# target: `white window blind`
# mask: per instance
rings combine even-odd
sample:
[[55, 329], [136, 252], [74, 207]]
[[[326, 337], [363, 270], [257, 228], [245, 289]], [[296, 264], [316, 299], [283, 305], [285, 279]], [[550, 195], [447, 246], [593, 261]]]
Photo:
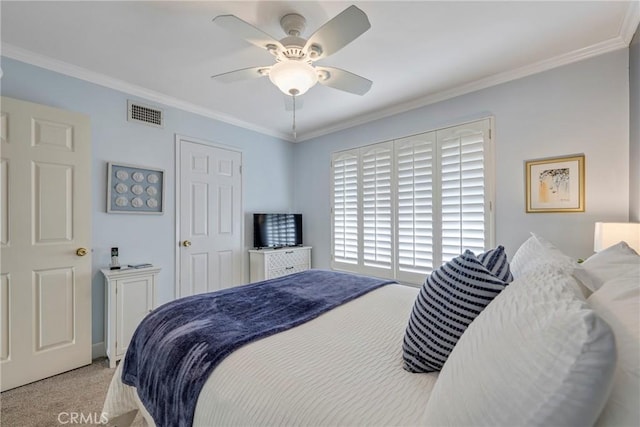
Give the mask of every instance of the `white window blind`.
[[335, 154], [332, 163], [333, 178], [332, 183], [333, 205], [332, 231], [333, 243], [333, 263], [338, 264], [356, 265], [358, 261], [358, 233], [359, 223], [358, 218], [359, 214], [358, 203], [358, 149]]
[[429, 133], [402, 139], [395, 142], [395, 149], [397, 188], [396, 208], [397, 212], [397, 279], [412, 282], [420, 281], [432, 269], [434, 261], [434, 197], [433, 193], [434, 179], [435, 131]]
[[485, 247], [485, 202], [484, 165], [484, 135], [482, 130], [468, 126], [466, 127], [449, 129], [438, 132], [438, 143], [441, 148], [441, 189], [442, 211], [442, 264], [456, 257], [467, 248], [476, 253], [482, 252]]
[[491, 163], [490, 118], [475, 122], [332, 154], [332, 264], [334, 268], [392, 278], [405, 282], [418, 284], [436, 267], [458, 255], [467, 248], [479, 254], [492, 243], [492, 218], [491, 211], [492, 184], [489, 167]]
[[362, 198], [362, 243], [363, 263], [365, 267], [383, 270], [376, 273], [380, 275], [389, 276], [385, 272], [391, 271], [392, 263], [392, 195], [391, 191], [392, 177], [393, 144], [389, 143], [381, 143], [361, 150], [360, 156], [361, 160], [362, 180], [361, 188]]

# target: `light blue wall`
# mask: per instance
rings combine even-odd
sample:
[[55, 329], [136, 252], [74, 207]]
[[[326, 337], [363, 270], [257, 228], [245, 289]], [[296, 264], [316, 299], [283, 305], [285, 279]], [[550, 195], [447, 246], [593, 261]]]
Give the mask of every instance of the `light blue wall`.
[[[180, 110], [159, 105], [165, 112], [165, 126], [161, 129], [126, 121], [127, 99], [135, 99], [127, 94], [3, 57], [0, 62], [4, 75], [0, 81], [2, 95], [87, 114], [91, 118], [92, 140], [92, 231], [93, 266], [92, 289], [93, 344], [103, 342], [104, 290], [100, 269], [108, 265], [110, 247], [120, 247], [120, 263], [150, 262], [163, 268], [159, 276], [158, 297], [159, 304], [171, 300], [174, 294], [175, 260], [175, 133], [239, 149], [243, 152], [244, 176], [245, 243], [248, 249], [252, 242], [251, 213], [257, 211], [290, 211], [292, 207], [292, 144], [288, 142]], [[166, 173], [166, 202], [164, 215], [106, 214], [106, 164], [109, 160], [164, 169]], [[248, 280], [248, 259], [244, 276]], [[158, 105], [144, 100], [138, 100], [147, 104]]]
[[[629, 205], [629, 101], [628, 50], [621, 50], [489, 88], [304, 142], [295, 146], [294, 157], [296, 181], [294, 191], [295, 209], [304, 214], [306, 224], [314, 225], [305, 229], [305, 244], [313, 246], [313, 265], [324, 269], [330, 265], [330, 232], [329, 187], [330, 154], [335, 151], [414, 134], [490, 115], [495, 116], [496, 168], [496, 242], [504, 245], [511, 256], [532, 230], [546, 237], [568, 254], [577, 257], [586, 257], [592, 253], [594, 221], [627, 221]], [[524, 161], [530, 159], [569, 155], [583, 152], [586, 157], [586, 213], [525, 213]]]
[[[257, 211], [294, 211], [303, 213], [305, 244], [313, 246], [313, 267], [328, 268], [330, 257], [329, 173], [330, 154], [335, 151], [409, 135], [490, 115], [496, 118], [496, 241], [505, 245], [511, 255], [531, 231], [541, 233], [571, 256], [584, 257], [591, 253], [594, 221], [627, 221], [630, 212], [629, 121], [629, 50], [618, 51], [438, 103], [301, 143], [294, 144], [166, 106], [165, 127], [161, 129], [126, 122], [126, 99], [135, 99], [123, 93], [6, 58], [2, 58], [1, 95], [84, 113], [91, 117], [93, 160], [93, 343], [103, 342], [104, 291], [99, 269], [109, 263], [109, 247], [120, 246], [122, 262], [151, 262], [163, 268], [160, 276], [159, 300], [163, 302], [173, 298], [175, 229], [174, 198], [174, 136], [179, 134], [210, 141], [243, 150], [244, 166], [245, 245], [251, 246], [251, 213]], [[525, 214], [524, 209], [524, 160], [576, 153], [586, 154], [586, 212], [575, 214]], [[163, 216], [105, 214], [106, 161], [118, 161], [166, 169], [167, 177], [167, 203]]]
[[630, 151], [629, 155], [630, 159], [630, 201], [629, 220], [633, 222], [640, 222], [640, 25], [637, 30], [630, 46], [629, 60], [630, 96]]

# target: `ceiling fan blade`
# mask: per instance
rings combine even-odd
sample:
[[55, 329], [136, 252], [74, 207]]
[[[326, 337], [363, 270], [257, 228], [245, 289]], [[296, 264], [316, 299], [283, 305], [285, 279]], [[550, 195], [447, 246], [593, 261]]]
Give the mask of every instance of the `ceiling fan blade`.
[[233, 15], [219, 15], [213, 19], [213, 22], [235, 35], [242, 38], [255, 45], [264, 49], [270, 50], [268, 45], [274, 45], [278, 51], [285, 50], [280, 42], [256, 27]]
[[212, 76], [211, 78], [224, 83], [230, 83], [238, 81], [261, 77], [268, 75], [268, 70], [272, 67], [268, 66], [263, 66], [261, 67], [251, 67], [223, 73]]
[[352, 5], [326, 23], [313, 34], [308, 40], [304, 48], [305, 52], [309, 50], [314, 45], [320, 46], [321, 51], [311, 58], [315, 60], [326, 57], [336, 52], [354, 40], [369, 29], [371, 25], [366, 14], [360, 9]]
[[317, 70], [321, 71], [324, 76], [317, 81], [322, 84], [337, 89], [359, 95], [363, 95], [368, 92], [372, 85], [372, 81], [360, 76], [338, 68], [330, 67], [316, 67]]

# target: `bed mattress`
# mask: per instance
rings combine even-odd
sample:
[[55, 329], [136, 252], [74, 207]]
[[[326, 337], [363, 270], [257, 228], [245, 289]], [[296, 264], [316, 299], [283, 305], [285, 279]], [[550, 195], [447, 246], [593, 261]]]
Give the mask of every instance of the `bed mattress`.
[[[424, 424], [424, 409], [438, 374], [413, 374], [403, 370], [402, 353], [402, 339], [414, 301], [419, 289], [395, 284], [385, 286], [334, 309], [305, 324], [244, 346], [225, 358], [212, 373], [200, 393], [194, 419], [194, 426], [233, 425], [413, 425]], [[104, 409], [112, 418], [140, 407], [134, 388], [121, 384], [119, 366], [108, 394]], [[147, 419], [150, 425], [154, 425], [152, 419]]]

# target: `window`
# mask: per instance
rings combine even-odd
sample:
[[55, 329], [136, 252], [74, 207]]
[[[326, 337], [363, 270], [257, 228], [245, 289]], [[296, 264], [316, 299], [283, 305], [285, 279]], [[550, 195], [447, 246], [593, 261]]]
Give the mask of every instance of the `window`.
[[333, 174], [332, 193], [333, 205], [332, 209], [333, 239], [333, 261], [342, 264], [358, 264], [358, 258], [358, 157], [357, 150], [340, 153], [333, 156], [332, 164]]
[[332, 154], [332, 268], [391, 278], [408, 283], [421, 283], [433, 269], [468, 249], [478, 253], [492, 244], [492, 181], [489, 173], [491, 169], [490, 118], [479, 121]]

